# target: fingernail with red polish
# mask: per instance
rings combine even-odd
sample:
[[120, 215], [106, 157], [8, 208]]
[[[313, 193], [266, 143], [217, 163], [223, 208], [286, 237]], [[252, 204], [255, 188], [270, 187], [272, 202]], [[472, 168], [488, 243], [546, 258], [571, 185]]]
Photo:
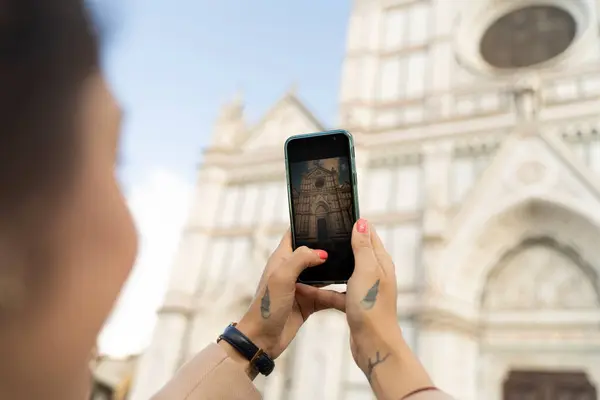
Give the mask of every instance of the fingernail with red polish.
[[322, 250], [314, 250], [317, 255], [318, 255], [320, 259], [325, 260], [328, 258], [328, 253], [326, 251]]
[[362, 219], [362, 218], [357, 221], [357, 231], [360, 233], [367, 233], [368, 229], [368, 222], [366, 219]]

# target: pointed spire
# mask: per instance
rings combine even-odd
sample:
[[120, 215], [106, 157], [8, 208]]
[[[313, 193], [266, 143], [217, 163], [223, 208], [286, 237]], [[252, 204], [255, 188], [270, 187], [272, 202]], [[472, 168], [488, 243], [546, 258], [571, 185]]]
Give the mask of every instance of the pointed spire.
[[212, 140], [212, 146], [225, 148], [229, 148], [236, 145], [247, 132], [244, 111], [244, 98], [242, 90], [238, 89], [232, 99], [221, 107], [218, 117], [215, 124]]
[[239, 85], [234, 94], [234, 96], [231, 102], [231, 105], [236, 105], [240, 107], [243, 107], [244, 103], [244, 93], [243, 88]]
[[232, 100], [223, 105], [220, 112], [219, 120], [229, 120], [227, 121], [243, 119], [244, 103], [244, 98], [243, 91], [239, 87], [233, 96]]
[[287, 91], [287, 95], [290, 96], [297, 96], [298, 92], [298, 85], [296, 81], [294, 81], [289, 87]]

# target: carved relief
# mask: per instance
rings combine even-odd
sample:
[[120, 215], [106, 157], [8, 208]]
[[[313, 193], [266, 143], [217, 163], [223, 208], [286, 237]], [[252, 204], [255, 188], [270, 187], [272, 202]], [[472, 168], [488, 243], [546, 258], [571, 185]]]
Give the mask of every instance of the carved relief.
[[574, 258], [554, 247], [539, 243], [530, 245], [511, 255], [507, 256], [490, 278], [484, 294], [483, 303], [484, 308], [490, 310], [525, 310], [540, 309], [551, 310], [574, 309], [587, 309], [599, 307], [598, 295], [594, 284]]
[[516, 177], [522, 184], [526, 185], [530, 185], [538, 182], [542, 180], [546, 172], [546, 167], [539, 162], [535, 161], [530, 161], [523, 164], [517, 168], [516, 173]]
[[539, 88], [539, 82], [535, 79], [525, 79], [521, 81], [517, 81], [512, 93], [516, 114], [520, 121], [532, 121], [537, 120], [538, 115], [541, 108], [541, 98]]

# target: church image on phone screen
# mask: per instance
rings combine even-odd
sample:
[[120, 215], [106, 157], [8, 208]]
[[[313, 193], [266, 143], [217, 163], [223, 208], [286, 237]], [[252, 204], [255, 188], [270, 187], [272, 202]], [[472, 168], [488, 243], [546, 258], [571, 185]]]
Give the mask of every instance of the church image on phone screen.
[[333, 249], [338, 242], [347, 242], [350, 238], [353, 225], [353, 213], [352, 188], [348, 160], [345, 156], [332, 158], [293, 163], [290, 167], [292, 200], [294, 213], [294, 227], [297, 246], [306, 245], [310, 247], [318, 244], [318, 248]]

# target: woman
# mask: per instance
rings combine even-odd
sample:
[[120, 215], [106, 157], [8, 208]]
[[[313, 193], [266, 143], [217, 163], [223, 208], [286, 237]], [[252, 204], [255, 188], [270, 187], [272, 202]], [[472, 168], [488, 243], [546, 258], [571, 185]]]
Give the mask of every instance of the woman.
[[[0, 135], [0, 361], [0, 399], [39, 399], [82, 400], [88, 391], [89, 375], [86, 367], [97, 336], [109, 314], [136, 258], [136, 232], [115, 176], [121, 113], [99, 70], [97, 42], [81, 0], [1, 0], [0, 5], [0, 113], [3, 129]], [[290, 235], [286, 235], [266, 266], [255, 301], [236, 328], [273, 359], [282, 353], [310, 313], [332, 307], [346, 312], [351, 333], [351, 346], [355, 361], [366, 374], [378, 398], [402, 398], [420, 390], [411, 399], [444, 399], [442, 394], [432, 389], [428, 376], [406, 346], [396, 322], [396, 289], [393, 265], [373, 228], [361, 219], [352, 234], [357, 267], [345, 295], [294, 283], [302, 269], [320, 264], [327, 256], [325, 252], [303, 248], [291, 252]], [[250, 382], [256, 368], [224, 339], [201, 352], [157, 395], [156, 399], [250, 399], [260, 397]]]

